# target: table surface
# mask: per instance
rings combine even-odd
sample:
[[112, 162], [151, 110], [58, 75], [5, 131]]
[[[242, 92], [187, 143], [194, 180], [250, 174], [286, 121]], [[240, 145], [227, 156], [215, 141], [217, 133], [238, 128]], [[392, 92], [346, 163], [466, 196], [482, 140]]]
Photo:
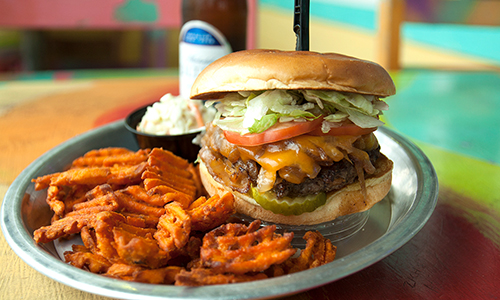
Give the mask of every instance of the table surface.
[[[387, 126], [407, 137], [420, 147], [433, 163], [439, 178], [440, 188], [436, 209], [421, 231], [411, 240], [386, 258], [350, 276], [324, 286], [289, 297], [289, 299], [476, 299], [500, 298], [500, 195], [500, 119], [497, 115], [500, 110], [500, 73], [485, 73], [405, 70], [392, 74], [398, 90], [397, 95], [387, 99], [391, 109], [383, 116]], [[76, 135], [121, 118], [136, 107], [156, 101], [167, 92], [178, 94], [178, 82], [175, 70], [121, 71], [36, 73], [0, 81], [0, 199], [3, 199], [9, 186], [23, 169], [45, 152]], [[0, 299], [65, 299], [86, 300], [107, 298], [71, 288], [42, 275], [23, 262], [10, 248], [2, 236], [0, 240]]]

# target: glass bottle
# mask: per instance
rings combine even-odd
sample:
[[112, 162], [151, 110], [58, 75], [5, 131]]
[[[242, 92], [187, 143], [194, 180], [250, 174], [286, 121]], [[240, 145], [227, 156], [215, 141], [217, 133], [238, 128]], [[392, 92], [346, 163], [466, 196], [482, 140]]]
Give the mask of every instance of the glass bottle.
[[183, 25], [180, 32], [179, 45], [179, 70], [180, 94], [182, 97], [189, 98], [191, 86], [198, 75], [202, 70], [212, 62], [221, 57], [234, 51], [238, 51], [246, 49], [247, 33], [247, 21], [248, 9], [247, 0], [182, 0], [182, 21]]

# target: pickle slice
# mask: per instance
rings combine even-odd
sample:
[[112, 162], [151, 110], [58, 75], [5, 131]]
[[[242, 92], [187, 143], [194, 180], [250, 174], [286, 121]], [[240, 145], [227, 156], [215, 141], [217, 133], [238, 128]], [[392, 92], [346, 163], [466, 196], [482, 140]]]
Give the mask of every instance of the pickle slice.
[[255, 201], [265, 209], [272, 211], [273, 213], [280, 214], [287, 216], [294, 215], [299, 215], [306, 212], [311, 212], [320, 206], [324, 205], [326, 201], [326, 193], [321, 193], [300, 197], [292, 198], [288, 197], [284, 197], [278, 200], [276, 196], [273, 192], [266, 192], [262, 194], [258, 191], [256, 187], [251, 187], [251, 194]]

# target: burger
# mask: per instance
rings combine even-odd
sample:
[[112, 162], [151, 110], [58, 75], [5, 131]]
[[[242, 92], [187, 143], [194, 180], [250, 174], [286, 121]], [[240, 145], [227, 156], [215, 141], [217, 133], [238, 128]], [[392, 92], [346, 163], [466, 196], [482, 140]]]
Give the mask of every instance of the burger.
[[380, 152], [380, 146], [373, 132], [384, 123], [379, 118], [388, 107], [382, 98], [395, 94], [395, 86], [387, 71], [376, 63], [335, 53], [320, 53], [308, 51], [285, 51], [260, 49], [235, 52], [217, 60], [204, 69], [195, 80], [191, 90], [191, 99], [207, 100], [206, 105], [212, 105], [218, 110], [214, 120], [207, 125], [198, 159], [202, 183], [210, 196], [230, 192], [234, 195], [237, 212], [267, 222], [292, 225], [312, 225], [330, 221], [342, 216], [368, 210], [386, 196], [391, 186], [393, 162]]

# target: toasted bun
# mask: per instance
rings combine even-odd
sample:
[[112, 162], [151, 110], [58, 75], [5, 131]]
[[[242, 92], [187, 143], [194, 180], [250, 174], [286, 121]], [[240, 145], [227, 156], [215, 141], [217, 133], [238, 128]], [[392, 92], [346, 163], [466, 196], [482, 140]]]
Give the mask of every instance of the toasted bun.
[[326, 203], [312, 212], [304, 213], [300, 215], [285, 216], [280, 214], [276, 214], [261, 207], [254, 199], [247, 195], [232, 190], [215, 181], [208, 171], [204, 163], [200, 161], [200, 174], [201, 180], [207, 192], [212, 196], [216, 194], [221, 195], [228, 192], [233, 194], [235, 201], [236, 211], [252, 218], [274, 223], [292, 225], [313, 225], [333, 220], [341, 216], [368, 210], [375, 204], [384, 198], [389, 191], [391, 186], [393, 162], [386, 157], [382, 155], [375, 164], [376, 170], [375, 174], [366, 179], [367, 197], [368, 198], [364, 199], [359, 182], [349, 185], [338, 191], [334, 192], [328, 194]]
[[384, 97], [395, 94], [395, 86], [390, 76], [385, 69], [376, 63], [334, 53], [321, 53], [306, 51], [286, 51], [257, 49], [235, 52], [227, 55], [217, 60], [208, 66], [199, 74], [192, 87], [191, 98], [204, 100], [220, 98], [230, 92], [278, 89], [292, 90], [297, 89], [332, 90], [373, 95]]

